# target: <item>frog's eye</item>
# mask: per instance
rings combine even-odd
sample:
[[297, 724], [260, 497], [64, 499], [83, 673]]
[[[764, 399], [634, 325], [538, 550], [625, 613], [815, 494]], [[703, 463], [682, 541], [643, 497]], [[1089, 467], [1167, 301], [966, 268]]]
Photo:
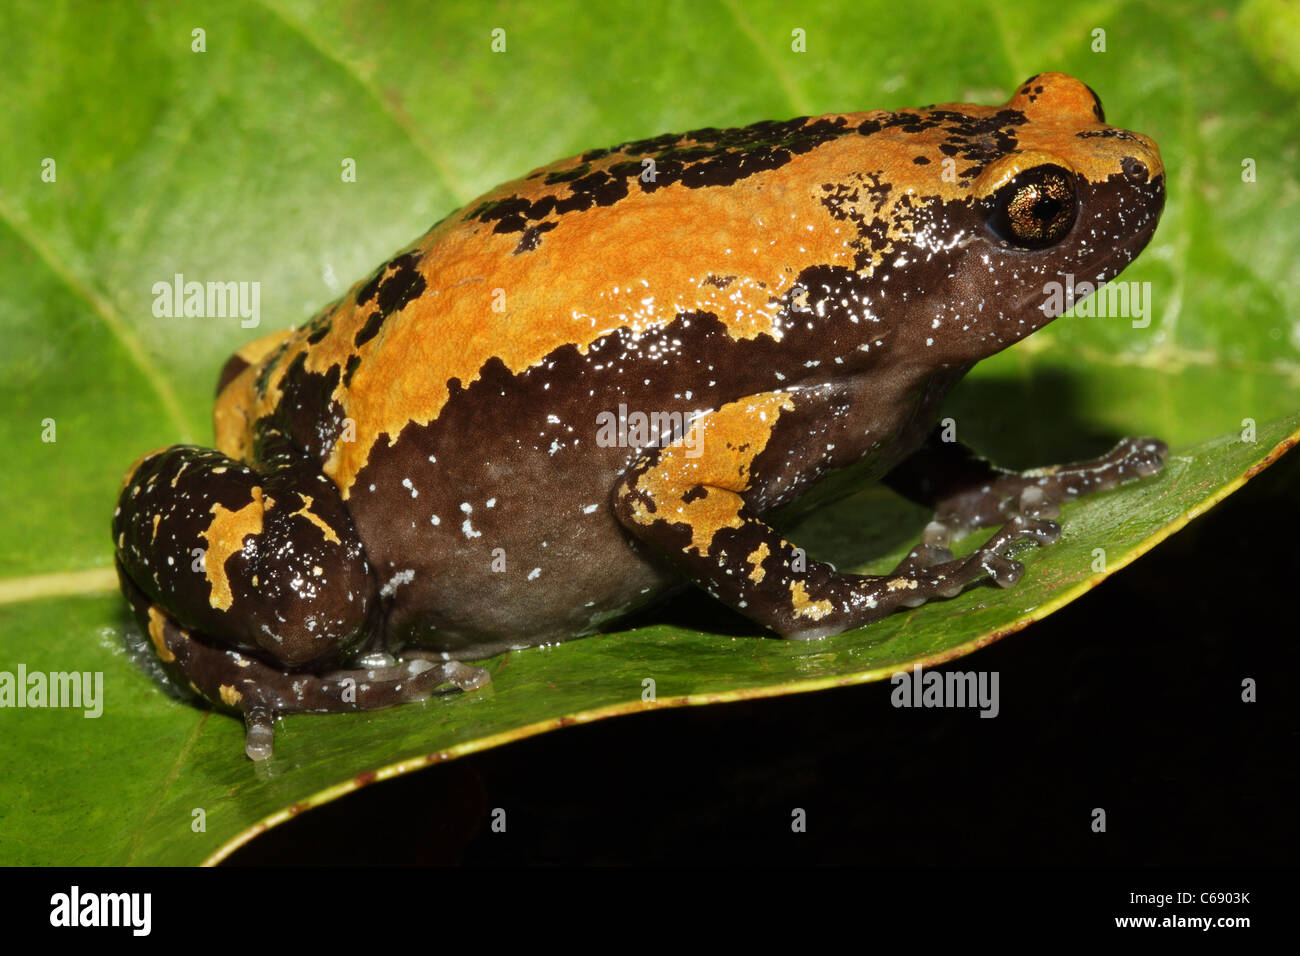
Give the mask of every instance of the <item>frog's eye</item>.
[[1077, 210], [1074, 174], [1062, 167], [1052, 164], [1043, 164], [1021, 172], [992, 195], [988, 225], [998, 237], [1013, 245], [1028, 249], [1038, 249], [1057, 242], [1067, 233], [1074, 221]]

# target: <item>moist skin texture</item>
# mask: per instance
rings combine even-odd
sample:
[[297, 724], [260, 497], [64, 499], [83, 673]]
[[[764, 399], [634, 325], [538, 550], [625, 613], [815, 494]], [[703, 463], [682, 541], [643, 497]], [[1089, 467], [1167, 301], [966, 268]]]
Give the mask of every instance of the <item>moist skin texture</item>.
[[[445, 219], [303, 326], [249, 343], [222, 372], [214, 415], [217, 450], [178, 445], [143, 456], [126, 476], [112, 526], [122, 587], [166, 668], [215, 706], [246, 715], [250, 756], [266, 756], [276, 713], [368, 709], [428, 695], [439, 683], [478, 687], [487, 673], [458, 661], [588, 634], [689, 581], [786, 639], [824, 638], [988, 578], [1009, 587], [1023, 569], [1003, 553], [1019, 541], [1051, 542], [1058, 501], [1159, 470], [1166, 448], [1156, 439], [1128, 439], [1101, 459], [1016, 475], [933, 433], [943, 395], [976, 363], [1056, 318], [1044, 287], [1053, 282], [1111, 280], [1149, 241], [1164, 204], [1164, 170], [1153, 141], [1106, 124], [1098, 97], [1077, 79], [1051, 72], [1027, 80], [1002, 107], [949, 104], [913, 110], [840, 114], [654, 137], [565, 159], [499, 187]], [[808, 558], [766, 522], [829, 476], [820, 491], [878, 480], [937, 511], [919, 546], [889, 576], [848, 575]], [[960, 562], [946, 549], [953, 532], [1001, 523], [990, 543]], [[643, 415], [663, 416], [664, 440], [641, 426]]]

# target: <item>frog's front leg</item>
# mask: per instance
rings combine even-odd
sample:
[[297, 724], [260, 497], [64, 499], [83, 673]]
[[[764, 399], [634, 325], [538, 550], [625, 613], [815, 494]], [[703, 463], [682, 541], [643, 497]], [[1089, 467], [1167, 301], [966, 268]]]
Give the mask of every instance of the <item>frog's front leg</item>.
[[[1162, 468], [1168, 445], [1154, 438], [1125, 438], [1104, 456], [1070, 464], [1016, 472], [996, 467], [959, 442], [943, 440], [941, 427], [934, 430], [925, 443], [887, 475], [883, 482], [904, 497], [935, 509], [935, 520], [952, 534], [961, 534], [975, 528], [998, 524], [1015, 515], [1039, 519], [1056, 518], [1061, 501], [1117, 486], [1126, 481], [1155, 474]], [[935, 529], [930, 532], [937, 542], [944, 538]]]
[[374, 670], [337, 671], [379, 625], [380, 610], [373, 578], [357, 533], [335, 486], [307, 459], [279, 435], [264, 434], [258, 470], [209, 449], [178, 445], [141, 458], [124, 482], [112, 527], [122, 588], [166, 670], [217, 707], [242, 713], [248, 726], [247, 753], [256, 760], [269, 755], [274, 716], [287, 712], [377, 709], [427, 695], [441, 682], [475, 687], [486, 679], [486, 672], [450, 661], [441, 666], [422, 661]]
[[757, 515], [794, 499], [827, 470], [854, 463], [867, 451], [862, 424], [855, 416], [852, 386], [826, 386], [793, 392], [771, 392], [742, 399], [698, 418], [684, 439], [639, 458], [615, 488], [612, 501], [617, 517], [631, 533], [665, 553], [691, 580], [734, 609], [786, 638], [809, 639], [827, 636], [880, 619], [900, 607], [916, 606], [932, 598], [952, 596], [986, 575], [1005, 587], [1014, 584], [1023, 569], [1003, 552], [1020, 541], [1049, 542], [1060, 532], [1055, 523], [1017, 516], [973, 555], [956, 560], [942, 547], [923, 542], [888, 576], [841, 574], [827, 563], [811, 560]]

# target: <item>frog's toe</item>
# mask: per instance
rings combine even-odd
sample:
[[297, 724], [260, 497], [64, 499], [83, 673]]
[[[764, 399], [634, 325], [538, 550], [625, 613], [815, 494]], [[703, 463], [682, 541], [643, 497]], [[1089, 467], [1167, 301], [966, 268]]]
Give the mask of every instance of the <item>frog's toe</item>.
[[952, 551], [945, 546], [940, 546], [928, 543], [923, 539], [899, 564], [892, 573], [896, 575], [905, 575], [914, 571], [931, 567], [952, 561], [954, 556]]
[[1050, 498], [1042, 488], [1036, 485], [1029, 485], [1022, 489], [1018, 497], [1014, 499], [1014, 504], [1011, 509], [1011, 513], [1034, 519], [1052, 519], [1060, 516], [1060, 506], [1056, 501]]
[[490, 682], [491, 676], [487, 669], [452, 661], [446, 663], [446, 681], [465, 691], [478, 689]]
[[1054, 543], [1059, 537], [1062, 527], [1055, 521], [1017, 516], [1012, 518], [982, 546], [966, 558], [951, 562], [951, 584], [947, 587], [940, 586], [935, 588], [941, 596], [950, 597], [959, 592], [965, 585], [987, 576], [1000, 588], [1014, 587], [1021, 579], [1025, 569], [1022, 563], [1009, 557], [1005, 553], [1008, 549], [1027, 541], [1042, 545]]
[[264, 709], [254, 709], [244, 713], [246, 731], [245, 744], [245, 753], [251, 760], [258, 761], [269, 759], [273, 754], [274, 728], [274, 714]]
[[1125, 456], [1139, 476], [1146, 477], [1161, 471], [1168, 453], [1168, 446], [1165, 442], [1152, 438], [1139, 438], [1128, 440], [1133, 446]]
[[1109, 453], [1094, 461], [1069, 470], [1092, 471], [1101, 479], [1102, 487], [1110, 487], [1135, 477], [1146, 477], [1160, 471], [1168, 452], [1168, 445], [1161, 440], [1149, 437], [1133, 437], [1121, 440]]
[[938, 520], [933, 520], [926, 525], [922, 533], [921, 543], [938, 549], [946, 549], [950, 546], [952, 530], [950, 526]]
[[998, 554], [989, 554], [981, 557], [979, 563], [981, 568], [999, 587], [1006, 588], [1012, 587], [1018, 583], [1022, 577], [1025, 569], [1023, 563]]

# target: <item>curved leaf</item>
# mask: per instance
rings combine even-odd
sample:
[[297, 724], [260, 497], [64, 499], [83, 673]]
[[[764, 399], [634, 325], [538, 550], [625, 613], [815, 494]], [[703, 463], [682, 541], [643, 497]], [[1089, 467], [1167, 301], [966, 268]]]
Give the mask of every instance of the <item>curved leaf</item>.
[[[0, 554], [0, 670], [102, 672], [103, 715], [67, 709], [6, 709], [2, 752], [13, 772], [0, 781], [0, 861], [7, 863], [189, 863], [217, 859], [270, 824], [379, 778], [561, 725], [644, 708], [818, 689], [963, 655], [1060, 607], [1215, 503], [1295, 441], [1300, 424], [1300, 280], [1296, 260], [1293, 76], [1295, 21], [1270, 2], [1247, 3], [1236, 22], [1203, 2], [1168, 14], [1155, 5], [1019, 3], [1013, 18], [994, 2], [978, 12], [954, 0], [924, 5], [643, 4], [501, 3], [486, 11], [420, 3], [75, 4], [16, 0], [0, 9], [5, 108], [0, 117], [0, 310], [0, 434], [11, 454]], [[800, 645], [755, 638], [737, 618], [643, 620], [616, 633], [492, 659], [490, 687], [376, 714], [282, 720], [272, 766], [256, 768], [243, 757], [239, 722], [173, 701], [127, 651], [136, 634], [113, 582], [108, 524], [121, 472], [143, 450], [183, 440], [209, 441], [211, 386], [227, 354], [247, 339], [302, 320], [439, 217], [492, 185], [563, 154], [667, 130], [733, 125], [789, 115], [965, 99], [1000, 102], [1018, 81], [1044, 68], [1070, 71], [1100, 91], [1112, 121], [1156, 137], [1170, 172], [1168, 209], [1154, 242], [1123, 278], [1152, 284], [1152, 322], [1068, 317], [976, 369], [948, 404], [963, 439], [1016, 467], [1089, 456], [1124, 434], [1159, 434], [1174, 450], [1161, 476], [1065, 507], [1061, 542], [1024, 555], [1026, 578], [1008, 592], [982, 587], [828, 641]], [[910, 545], [929, 516], [874, 488], [805, 519], [791, 536], [842, 568], [887, 569]], [[153, 284], [176, 275], [261, 283], [263, 328], [244, 329], [234, 320], [153, 317]], [[507, 52], [490, 51], [492, 29], [506, 30]], [[791, 52], [793, 29], [806, 30], [807, 53]], [[344, 159], [356, 160], [357, 183], [339, 177]], [[642, 701], [644, 679], [654, 678], [657, 702]], [[56, 181], [42, 181], [43, 160], [55, 161]], [[1093, 52], [1096, 29], [1105, 29], [1106, 52]]]

